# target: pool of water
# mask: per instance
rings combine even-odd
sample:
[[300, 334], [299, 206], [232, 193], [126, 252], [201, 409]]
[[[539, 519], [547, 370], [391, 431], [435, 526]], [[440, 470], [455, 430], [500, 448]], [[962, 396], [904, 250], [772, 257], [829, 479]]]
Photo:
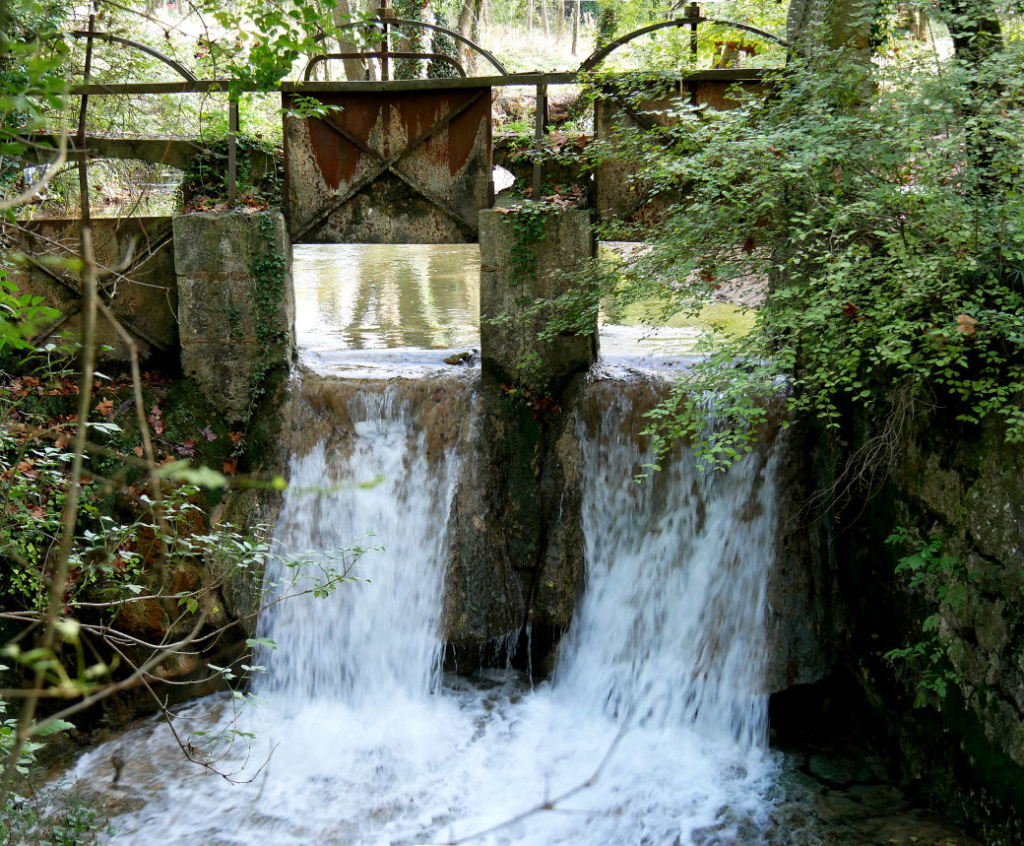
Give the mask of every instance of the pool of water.
[[[347, 244], [339, 245], [295, 245], [293, 271], [296, 299], [296, 329], [303, 362], [315, 370], [340, 375], [350, 374], [372, 378], [444, 367], [444, 359], [458, 353], [479, 350], [479, 249], [477, 245], [399, 245]], [[617, 313], [601, 313], [600, 358], [603, 365], [656, 370], [684, 369], [697, 355], [700, 338], [710, 329], [733, 333], [749, 329], [747, 313], [727, 304], [714, 304], [697, 317], [673, 316], [657, 326], [651, 309], [636, 305]]]

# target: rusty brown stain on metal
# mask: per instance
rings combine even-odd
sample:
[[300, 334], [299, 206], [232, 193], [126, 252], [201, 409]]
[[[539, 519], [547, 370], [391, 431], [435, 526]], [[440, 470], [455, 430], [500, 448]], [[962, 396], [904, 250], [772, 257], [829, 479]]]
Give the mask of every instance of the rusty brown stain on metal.
[[[329, 124], [335, 122], [360, 139], [368, 141], [372, 130], [382, 120], [393, 128], [397, 122], [403, 129], [406, 138], [412, 139], [474, 96], [478, 92], [457, 90], [424, 96], [422, 92], [401, 92], [380, 96], [361, 92], [346, 94], [321, 94], [316, 99], [325, 106], [338, 108], [329, 112], [329, 122], [312, 116], [304, 120], [311, 148], [325, 183], [334, 190], [353, 179], [363, 152]], [[490, 118], [489, 102], [481, 102], [460, 113], [440, 135], [447, 134], [447, 144], [433, 136], [423, 145], [426, 153], [439, 164], [446, 163], [452, 176], [462, 169], [476, 145], [479, 123]], [[389, 158], [403, 152], [393, 146], [394, 134], [386, 131], [380, 153]], [[285, 94], [285, 108], [292, 107], [292, 97]]]
[[[491, 204], [491, 162], [490, 87], [476, 89], [319, 92], [316, 98], [326, 106], [339, 107], [320, 117], [287, 120], [285, 135], [286, 180], [291, 231], [296, 240], [396, 242], [462, 242], [475, 239], [477, 211]], [[292, 98], [285, 93], [284, 104], [287, 110]]]

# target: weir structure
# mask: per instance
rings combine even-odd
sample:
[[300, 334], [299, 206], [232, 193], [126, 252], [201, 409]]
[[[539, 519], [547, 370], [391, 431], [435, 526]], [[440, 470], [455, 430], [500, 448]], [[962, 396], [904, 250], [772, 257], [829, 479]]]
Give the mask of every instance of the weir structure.
[[[629, 509], [610, 480], [627, 481], [643, 457], [633, 425], [637, 413], [631, 398], [622, 405], [579, 376], [596, 357], [596, 317], [592, 331], [567, 332], [544, 344], [534, 340], [544, 317], [532, 304], [557, 297], [595, 248], [589, 209], [545, 213], [530, 280], [516, 278], [513, 256], [518, 248], [509, 213], [492, 209], [491, 98], [496, 86], [531, 86], [537, 97], [531, 161], [533, 196], [543, 192], [549, 87], [582, 81], [625, 37], [595, 53], [578, 72], [431, 80], [282, 84], [279, 88], [286, 110], [316, 101], [313, 111], [285, 119], [286, 213], [196, 213], [175, 217], [162, 256], [174, 256], [167, 307], [184, 370], [228, 419], [246, 420], [268, 369], [286, 370], [294, 353], [292, 287], [264, 275], [271, 264], [287, 276], [292, 243], [481, 241], [481, 378], [470, 391], [435, 379], [410, 406], [429, 419], [460, 423], [451, 434], [434, 428], [406, 455], [412, 410], [393, 421], [378, 411], [363, 388], [336, 422], [359, 460], [365, 451], [386, 453], [369, 465], [347, 464], [347, 472], [401, 481], [408, 468], [437, 474], [437, 480], [413, 478], [379, 509], [398, 525], [394, 547], [410, 539], [428, 539], [393, 557], [406, 586], [410, 561], [443, 566], [417, 600], [425, 610], [420, 642], [444, 652], [444, 665], [466, 674], [479, 664], [486, 644], [505, 650], [489, 661], [516, 660], [545, 673], [571, 620], [580, 620], [561, 667], [566, 700], [594, 703], [599, 719], [623, 717], [635, 698], [649, 720], [700, 722], [735, 745], [739, 763], [765, 743], [764, 693], [749, 680], [763, 671], [748, 655], [770, 651], [777, 657], [772, 686], [808, 680], [815, 668], [780, 648], [790, 625], [811, 631], [812, 617], [799, 614], [800, 596], [784, 605], [768, 584], [766, 560], [776, 552], [762, 536], [773, 523], [772, 463], [759, 463], [729, 496], [692, 476], [664, 474], [666, 498], [638, 494]], [[381, 664], [350, 644], [358, 640], [358, 615], [346, 613], [316, 630], [345, 634], [335, 648], [313, 650], [325, 663], [323, 672], [311, 672], [305, 656], [296, 671], [316, 683], [314, 694], [372, 695], [373, 685], [356, 684], [361, 670]], [[683, 75], [674, 94], [692, 105], [726, 109], [730, 86], [763, 87], [762, 70], [717, 69]], [[74, 92], [83, 96], [226, 91], [226, 81], [185, 79], [174, 83], [81, 86]], [[611, 554], [588, 558], [589, 600], [621, 615], [621, 643], [637, 654], [600, 654], [606, 610], [580, 608], [586, 542]], [[600, 133], [620, 119], [650, 129], [647, 109], [620, 99], [611, 85], [594, 123]], [[689, 554], [691, 571], [707, 592], [665, 588], [679, 580], [678, 549], [703, 533], [722, 555]], [[639, 618], [669, 619], [683, 600], [692, 603], [694, 631], [654, 625], [637, 637]], [[369, 620], [367, 642], [379, 642], [378, 629], [403, 634], [413, 602], [404, 599], [389, 609], [397, 623]], [[598, 213], [617, 212], [612, 189], [624, 180], [622, 168], [597, 173]], [[419, 537], [412, 532], [412, 494], [437, 481]], [[621, 549], [636, 545], [634, 599], [623, 603]], [[318, 523], [347, 536], [354, 526], [374, 526], [368, 517], [345, 514]], [[760, 643], [765, 596], [788, 612]], [[319, 475], [327, 459], [349, 454], [326, 443], [314, 448], [308, 463]], [[389, 434], [383, 445], [346, 429], [346, 421], [370, 423]], [[657, 26], [695, 30], [707, 19], [692, 5], [685, 16]], [[227, 156], [228, 206], [237, 200], [236, 151], [232, 142]], [[406, 640], [384, 670], [442, 664], [408, 659]], [[292, 522], [300, 524], [320, 513], [296, 498]], [[708, 672], [708, 656], [722, 657], [719, 639], [737, 653]], [[631, 669], [654, 652], [666, 659], [648, 662], [649, 677], [637, 678]], [[517, 404], [511, 394], [527, 390], [547, 403]], [[281, 638], [287, 630], [276, 610], [265, 623]], [[379, 402], [388, 408], [403, 386], [388, 385]], [[273, 679], [285, 689], [300, 690], [278, 666]], [[231, 131], [240, 130], [237, 99], [228, 105]], [[731, 628], [720, 638], [706, 621], [728, 620]], [[337, 655], [352, 657], [352, 671], [337, 672]], [[595, 667], [617, 670], [594, 687]], [[292, 464], [294, 488], [302, 489], [301, 462]], [[679, 663], [680, 644], [693, 646], [694, 655]], [[307, 70], [340, 55], [311, 57]], [[125, 247], [115, 226], [113, 257]], [[336, 396], [313, 396], [336, 411]], [[378, 496], [360, 491], [359, 508]], [[626, 842], [609, 831], [599, 842]], [[395, 57], [384, 44], [382, 67]], [[661, 696], [666, 677], [676, 693]], [[459, 450], [469, 458], [456, 474]], [[287, 507], [279, 524], [290, 525]]]
[[[715, 109], [731, 108], [730, 88], [763, 89], [765, 70], [756, 68], [716, 68], [681, 74], [670, 92], [640, 103], [621, 94], [613, 76], [593, 73], [614, 51], [650, 33], [681, 29], [689, 32], [689, 51], [696, 58], [700, 26], [716, 25], [784, 45], [779, 37], [744, 24], [711, 19], [692, 3], [676, 17], [640, 28], [600, 47], [573, 72], [511, 74], [494, 55], [462, 34], [435, 24], [395, 17], [385, 0], [374, 21], [350, 23], [347, 28], [363, 27], [373, 49], [354, 53], [323, 53], [310, 56], [298, 80], [257, 88], [226, 79], [201, 79], [184, 64], [145, 44], [91, 27], [71, 34], [89, 43], [114, 44], [143, 51], [171, 69], [181, 81], [100, 83], [88, 79], [70, 92], [82, 98], [123, 95], [220, 94], [227, 97], [226, 209], [235, 209], [238, 198], [239, 97], [248, 91], [280, 92], [284, 120], [284, 229], [260, 214], [220, 225], [211, 214], [193, 222], [155, 218], [98, 222], [103, 293], [144, 359], [179, 359], [185, 374], [196, 377], [212, 397], [222, 398], [225, 375], [249, 357], [243, 350], [262, 349], [260, 372], [289, 363], [293, 342], [261, 344], [260, 333], [290, 331], [291, 284], [282, 287], [271, 330], [252, 304], [259, 286], [257, 253], [269, 242], [289, 262], [292, 243], [462, 243], [480, 241], [483, 217], [494, 203], [491, 105], [496, 88], [525, 87], [535, 89], [534, 132], [526, 160], [534, 199], [544, 193], [550, 88], [580, 83], [596, 89], [594, 125], [597, 138], [609, 138], [623, 125], [652, 129], [672, 102]], [[77, 255], [78, 222], [33, 221], [18, 227], [15, 246], [28, 258], [16, 281], [19, 288], [59, 307], [64, 316], [32, 339], [42, 344], [77, 328], [81, 284], [76, 271], [54, 270], [46, 255]], [[81, 135], [69, 145], [81, 168], [90, 157], [135, 158], [186, 168], [203, 147], [194, 138], [95, 138]], [[516, 281], [498, 272], [516, 249], [494, 217], [486, 230], [499, 240], [483, 249], [492, 258], [480, 281], [487, 288], [482, 324], [528, 312], [508, 290]], [[647, 203], [629, 188], [634, 164], [613, 161], [595, 169], [592, 192], [598, 216], [631, 216]], [[412, 29], [440, 32], [477, 54], [496, 74], [468, 78], [457, 56], [392, 49], [392, 36]], [[567, 242], [548, 245], [544, 276], [566, 280], [579, 261], [592, 253], [592, 238], [575, 232], [580, 222], [574, 218]], [[494, 328], [483, 331], [484, 364], [505, 378], [514, 372], [511, 358], [531, 353], [511, 333]], [[314, 82], [314, 70], [333, 61], [352, 60], [379, 66], [380, 81]], [[394, 79], [411, 59], [445, 63], [458, 77], [445, 79]], [[46, 145], [68, 143], [51, 134], [33, 137], [25, 163], [41, 163]], [[238, 384], [228, 389], [230, 413], [239, 417], [252, 385]], [[127, 358], [129, 341], [110, 332], [111, 358]], [[585, 344], [562, 362], [593, 359], [594, 346]], [[273, 160], [257, 154], [250, 164], [255, 173], [275, 168]], [[565, 382], [559, 365], [539, 381]], [[229, 314], [231, 319], [213, 319], [203, 302]], [[555, 297], [563, 290], [548, 285], [532, 295]], [[564, 339], [545, 347], [541, 359], [570, 342]], [[194, 247], [207, 243], [209, 268]], [[188, 303], [178, 294], [183, 285], [188, 291]], [[258, 230], [274, 231], [268, 242]]]

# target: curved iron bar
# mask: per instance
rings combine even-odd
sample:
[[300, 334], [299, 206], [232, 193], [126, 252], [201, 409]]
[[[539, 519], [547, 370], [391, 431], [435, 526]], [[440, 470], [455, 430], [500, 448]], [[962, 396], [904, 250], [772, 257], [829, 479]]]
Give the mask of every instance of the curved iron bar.
[[[359, 21], [341, 25], [338, 29], [356, 28], [373, 25], [378, 26], [385, 22], [388, 27], [411, 26], [441, 32], [466, 45], [477, 52], [482, 56], [504, 76], [511, 75], [495, 56], [477, 43], [455, 31], [439, 25], [419, 21], [396, 18], [378, 19], [371, 24], [363, 21]], [[324, 35], [318, 37], [318, 41], [328, 36]], [[388, 56], [395, 55], [389, 51]]]
[[784, 47], [790, 46], [788, 42], [779, 37], [749, 25], [704, 17], [682, 17], [660, 22], [643, 27], [619, 38], [598, 49], [587, 58], [579, 67], [580, 72], [590, 71], [613, 51], [642, 35], [662, 29], [689, 26], [693, 27], [704, 23], [724, 26], [748, 32], [757, 36], [774, 42]]
[[99, 32], [90, 32], [81, 30], [71, 31], [70, 35], [77, 38], [91, 38], [117, 43], [137, 49], [150, 55], [169, 66], [185, 79], [192, 82], [200, 80], [193, 72], [176, 60], [149, 46], [136, 41], [109, 33]]
[[[312, 57], [307, 64], [303, 74], [304, 81], [310, 81], [312, 71], [316, 64], [334, 59], [354, 59], [377, 58], [383, 57], [383, 52], [352, 52], [323, 54]], [[435, 61], [440, 60], [453, 66], [462, 78], [466, 78], [466, 72], [460, 63], [456, 60], [443, 54], [424, 52], [395, 52], [389, 51], [386, 57], [396, 59], [419, 59]]]

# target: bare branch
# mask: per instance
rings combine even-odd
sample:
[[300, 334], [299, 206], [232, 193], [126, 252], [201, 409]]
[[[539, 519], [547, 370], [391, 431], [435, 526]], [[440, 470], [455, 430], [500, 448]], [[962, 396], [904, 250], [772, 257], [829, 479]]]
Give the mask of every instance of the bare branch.
[[42, 190], [61, 170], [67, 159], [67, 148], [68, 140], [66, 132], [61, 132], [57, 157], [48, 165], [42, 177], [18, 196], [0, 202], [0, 212], [5, 211], [25, 205], [38, 195]]

